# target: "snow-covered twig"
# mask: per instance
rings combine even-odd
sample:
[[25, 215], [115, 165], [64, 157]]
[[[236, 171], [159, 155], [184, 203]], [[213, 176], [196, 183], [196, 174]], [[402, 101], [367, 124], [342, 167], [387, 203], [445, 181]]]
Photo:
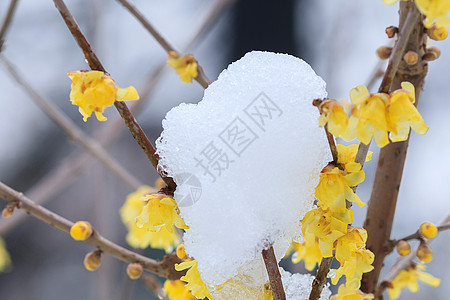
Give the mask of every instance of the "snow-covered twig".
[[10, 25], [15, 11], [17, 6], [18, 0], [11, 0], [5, 17], [1, 27], [0, 30], [0, 53], [2, 50], [4, 41], [4, 37]]
[[[166, 256], [164, 260], [160, 262], [146, 257], [117, 245], [104, 237], [94, 230], [92, 235], [84, 242], [97, 248], [104, 253], [111, 255], [122, 261], [129, 263], [141, 263], [146, 270], [159, 276], [171, 279], [178, 279], [183, 276], [183, 272], [179, 272], [174, 269], [174, 262], [182, 262], [174, 256]], [[74, 223], [51, 211], [37, 204], [19, 192], [0, 182], [0, 197], [11, 203], [16, 204], [17, 207], [25, 211], [32, 216], [57, 229], [69, 234], [70, 230]]]
[[50, 101], [40, 94], [29, 84], [12, 64], [4, 56], [0, 56], [0, 59], [6, 69], [15, 80], [30, 96], [33, 101], [41, 108], [43, 112], [59, 126], [68, 136], [71, 139], [82, 146], [91, 154], [104, 164], [112, 173], [116, 175], [125, 183], [133, 189], [136, 189], [143, 184], [132, 174], [123, 167], [95, 140], [86, 134], [59, 109], [56, 106], [52, 105]]
[[[98, 58], [92, 49], [89, 43], [76, 22], [74, 18], [68, 9], [63, 0], [54, 0], [54, 4], [60, 13], [71, 33], [82, 50], [89, 65], [92, 70], [98, 70], [106, 73], [106, 71]], [[127, 106], [124, 102], [115, 101], [114, 105], [135, 139], [141, 147], [155, 169], [158, 171], [158, 157], [155, 149]], [[169, 188], [169, 192], [174, 192], [176, 185], [172, 178], [164, 176], [162, 173], [158, 172]]]
[[[179, 54], [179, 52], [162, 36], [139, 10], [131, 3], [127, 0], [116, 0], [119, 2], [132, 14], [157, 41], [164, 49], [168, 53], [173, 51]], [[202, 67], [198, 64], [198, 75], [194, 78], [205, 90], [209, 86], [210, 82], [204, 73]], [[226, 4], [226, 2], [230, 2], [229, 0], [225, 1], [221, 0], [216, 2], [218, 6]]]

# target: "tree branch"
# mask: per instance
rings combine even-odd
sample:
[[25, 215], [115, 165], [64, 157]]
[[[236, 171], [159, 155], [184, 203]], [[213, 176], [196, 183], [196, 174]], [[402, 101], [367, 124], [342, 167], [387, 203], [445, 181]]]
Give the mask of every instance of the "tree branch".
[[114, 174], [134, 190], [143, 184], [133, 175], [124, 168], [111, 156], [107, 152], [98, 142], [87, 135], [69, 118], [58, 108], [56, 106], [52, 105], [50, 101], [40, 94], [23, 78], [12, 64], [2, 55], [0, 55], [0, 59], [6, 69], [15, 80], [29, 95], [34, 102], [41, 108], [43, 112], [59, 126], [68, 136], [68, 137], [84, 147], [87, 151], [101, 162]]
[[[400, 241], [407, 241], [416, 239], [419, 240], [426, 239], [421, 235], [419, 230], [418, 230], [414, 233], [399, 239], [393, 240], [391, 240], [387, 243], [389, 243], [389, 252], [392, 252], [397, 245]], [[450, 229], [450, 223], [448, 224], [444, 224], [437, 226], [438, 233], [439, 232], [444, 231]]]
[[[143, 14], [131, 3], [127, 0], [116, 0], [119, 2], [140, 22], [143, 26], [156, 40], [164, 49], [168, 53], [173, 51], [179, 54], [179, 52], [160, 34]], [[203, 69], [198, 63], [198, 74], [195, 79], [205, 90], [209, 86], [210, 82], [204, 73]]]
[[286, 298], [285, 292], [282, 283], [278, 265], [276, 257], [274, 251], [272, 244], [268, 249], [262, 249], [262, 255], [266, 268], [269, 278], [270, 284], [272, 291], [274, 300], [285, 300]]
[[9, 29], [11, 23], [18, 3], [18, 0], [11, 0], [9, 5], [8, 10], [3, 23], [0, 29], [0, 52], [2, 51], [4, 42], [4, 38], [8, 29]]
[[[389, 253], [389, 242], [395, 210], [409, 139], [403, 142], [392, 143], [381, 149], [371, 196], [368, 206], [364, 227], [368, 234], [367, 246], [375, 255], [374, 270], [363, 275], [361, 289], [367, 293], [374, 292], [376, 287], [385, 256]], [[401, 87], [401, 82], [408, 81], [415, 85], [416, 96], [416, 105], [417, 105], [425, 76], [427, 71], [427, 62], [422, 59], [425, 49], [425, 37], [422, 20], [414, 2], [408, 1], [400, 1], [400, 34], [389, 63], [387, 74], [380, 87], [380, 91], [389, 92], [389, 86], [392, 82], [392, 91]], [[419, 61], [413, 66], [409, 66], [402, 58], [406, 50], [418, 53]], [[393, 70], [398, 65], [398, 71]]]
[[[142, 129], [125, 103], [116, 101], [114, 104], [120, 115], [124, 120], [127, 126], [135, 139], [141, 147], [154, 167], [155, 169], [167, 185], [172, 193], [176, 189], [176, 185], [172, 178], [166, 176], [158, 170], [158, 162], [159, 158], [155, 149]], [[89, 65], [92, 70], [98, 70], [106, 73], [106, 71], [85, 37], [79, 27], [63, 0], [54, 0], [54, 4], [60, 13], [71, 33], [82, 50]]]
[[334, 257], [332, 256], [333, 257], [322, 258], [321, 262], [318, 269], [315, 279], [313, 280], [311, 294], [310, 292], [309, 300], [314, 300], [319, 299], [322, 291], [326, 283], [326, 279], [331, 267]]
[[[183, 272], [179, 272], [174, 269], [173, 262], [175, 258], [171, 257], [167, 257], [161, 262], [156, 261], [124, 248], [112, 242], [104, 237], [94, 230], [92, 236], [86, 240], [84, 242], [97, 248], [103, 252], [115, 257], [123, 262], [132, 263], [141, 263], [144, 267], [144, 269], [159, 276], [171, 279], [178, 279], [183, 276]], [[69, 234], [70, 230], [74, 223], [60, 216], [37, 204], [20, 193], [1, 182], [0, 183], [0, 196], [10, 203], [14, 203], [29, 214], [47, 224], [59, 230]]]

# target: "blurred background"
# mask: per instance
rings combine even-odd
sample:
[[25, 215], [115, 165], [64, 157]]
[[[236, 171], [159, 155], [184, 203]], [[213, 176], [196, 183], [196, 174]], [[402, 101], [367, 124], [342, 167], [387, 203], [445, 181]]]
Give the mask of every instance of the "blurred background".
[[[193, 54], [211, 81], [229, 64], [252, 50], [264, 50], [291, 54], [306, 60], [327, 83], [329, 97], [337, 99], [347, 98], [351, 88], [361, 84], [366, 84], [379, 63], [375, 51], [379, 46], [391, 44], [383, 30], [390, 25], [398, 25], [397, 5], [387, 6], [380, 0], [367, 1], [349, 0], [240, 0], [135, 0], [134, 4], [180, 52]], [[83, 152], [80, 146], [72, 142], [34, 103], [29, 95], [0, 63], [0, 84], [2, 111], [0, 118], [0, 181], [27, 195], [34, 200], [44, 201], [45, 206], [71, 220], [87, 220], [106, 237], [125, 247], [125, 231], [117, 212], [132, 188]], [[120, 164], [142, 182], [153, 186], [157, 175], [128, 131], [122, 125], [107, 131], [119, 116], [113, 107], [106, 110], [108, 122], [100, 123], [93, 117], [84, 124], [77, 108], [69, 102], [70, 80], [65, 74], [73, 70], [88, 69], [83, 56], [51, 0], [20, 0], [10, 28], [5, 38], [2, 55], [15, 65], [22, 77], [39, 93], [63, 111], [86, 133], [99, 139], [110, 139], [106, 149]], [[14, 217], [0, 220], [0, 234], [5, 240], [14, 265], [11, 271], [0, 274], [0, 299], [156, 299], [142, 282], [129, 280], [125, 272], [126, 264], [104, 255], [101, 268], [95, 272], [85, 271], [82, 262], [85, 254], [93, 249], [30, 217], [14, 221]], [[114, 0], [67, 0], [68, 5], [101, 61], [120, 87], [136, 86], [144, 103], [135, 116], [153, 142], [161, 132], [161, 121], [170, 109], [182, 102], [196, 103], [202, 99], [203, 89], [197, 83], [187, 84], [181, 82], [173, 69], [165, 65], [167, 53], [124, 7]], [[441, 57], [430, 65], [419, 109], [430, 129], [425, 136], [412, 135], [397, 207], [392, 237], [399, 238], [414, 232], [423, 221], [440, 222], [450, 211], [448, 194], [445, 188], [450, 184], [447, 168], [450, 168], [448, 115], [450, 108], [448, 80], [449, 76], [450, 48], [449, 40], [434, 44], [441, 49]], [[428, 272], [443, 280], [439, 289], [421, 285], [417, 295], [404, 290], [400, 299], [448, 299], [450, 288], [445, 282], [450, 280], [449, 235], [446, 231], [433, 241], [434, 259], [428, 266]], [[369, 199], [377, 158], [377, 150], [374, 146], [374, 160], [366, 164], [366, 180], [358, 189], [363, 202]], [[355, 207], [355, 225], [361, 226], [365, 215], [365, 208]], [[281, 264], [292, 271], [304, 272], [303, 263], [292, 266], [288, 260]], [[160, 259], [164, 251], [146, 249], [140, 253]], [[0, 17], [4, 19], [10, 0], [0, 0]], [[385, 275], [398, 256], [392, 253], [386, 260]], [[377, 90], [378, 81], [371, 90]]]

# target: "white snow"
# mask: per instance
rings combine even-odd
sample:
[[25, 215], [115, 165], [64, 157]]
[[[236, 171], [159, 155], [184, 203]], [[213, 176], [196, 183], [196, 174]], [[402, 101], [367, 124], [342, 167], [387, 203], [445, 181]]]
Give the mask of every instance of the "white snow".
[[[238, 61], [230, 65], [206, 91], [202, 101], [197, 104], [181, 104], [170, 111], [163, 122], [164, 130], [157, 142], [157, 152], [160, 156], [160, 167], [176, 180], [178, 188], [174, 196], [180, 207], [181, 215], [190, 227], [183, 238], [187, 253], [196, 259], [203, 281], [212, 288], [239, 274], [254, 276], [249, 268], [260, 271], [264, 266], [261, 257], [262, 249], [273, 243], [278, 259], [284, 255], [292, 239], [301, 235], [299, 221], [312, 206], [314, 189], [318, 181], [320, 169], [331, 159], [323, 129], [318, 127], [318, 111], [312, 104], [313, 99], [326, 97], [325, 83], [304, 61], [289, 55], [264, 52], [251, 52]], [[264, 284], [268, 279], [257, 275], [259, 283]]]

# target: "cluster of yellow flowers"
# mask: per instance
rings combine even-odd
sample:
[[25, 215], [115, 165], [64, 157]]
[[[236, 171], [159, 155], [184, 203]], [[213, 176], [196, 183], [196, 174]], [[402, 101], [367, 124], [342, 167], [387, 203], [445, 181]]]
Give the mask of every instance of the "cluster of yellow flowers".
[[416, 132], [420, 134], [425, 134], [428, 129], [422, 117], [414, 105], [415, 99], [415, 93], [414, 86], [408, 82], [402, 82], [402, 89], [397, 90], [389, 94], [382, 93], [370, 94], [366, 87], [361, 85], [351, 90], [350, 97], [353, 104], [350, 118], [349, 119], [342, 106], [336, 100], [325, 100], [320, 106], [321, 115], [319, 121], [320, 126], [327, 124], [329, 132], [337, 137], [341, 137], [345, 140], [349, 141], [358, 138], [358, 140], [367, 145], [373, 137], [379, 147], [383, 147], [389, 143], [389, 138], [392, 142], [403, 141], [407, 139], [411, 128]]
[[[425, 25], [429, 29], [433, 24], [435, 22], [437, 26], [450, 26], [450, 0], [415, 0], [415, 3], [418, 9], [422, 14], [426, 16], [426, 20]], [[398, 2], [398, 0], [383, 0], [384, 3], [388, 4], [392, 4]]]
[[[338, 153], [338, 159], [337, 164], [331, 163], [322, 170], [319, 183], [314, 193], [317, 199], [317, 207], [306, 214], [302, 221], [302, 232], [305, 241], [301, 244], [294, 244], [295, 253], [293, 257], [294, 263], [304, 259], [307, 270], [312, 270], [320, 261], [324, 257], [332, 257], [334, 252], [341, 266], [336, 271], [336, 276], [332, 279], [332, 283], [336, 284], [342, 275], [346, 275], [346, 284], [341, 290], [356, 292], [359, 288], [362, 274], [374, 269], [371, 265], [374, 259], [374, 254], [365, 248], [367, 237], [366, 231], [361, 228], [352, 228], [348, 226], [354, 221], [353, 211], [347, 207], [347, 201], [354, 202], [360, 206], [365, 205], [354, 192], [352, 188], [364, 181], [364, 173], [361, 169], [361, 165], [354, 162], [356, 156], [358, 145], [353, 144], [349, 146], [337, 145]], [[365, 160], [371, 160], [371, 153], [369, 153]]]
[[188, 83], [192, 83], [192, 80], [198, 76], [198, 65], [196, 61], [192, 55], [187, 55], [180, 57], [175, 51], [170, 51], [168, 55], [168, 59], [167, 64], [175, 69], [181, 80], [182, 81]]
[[94, 111], [98, 121], [105, 121], [108, 119], [102, 114], [106, 107], [113, 105], [115, 101], [126, 101], [139, 99], [138, 93], [134, 87], [129, 87], [125, 89], [120, 88], [116, 85], [114, 80], [109, 76], [100, 71], [74, 71], [67, 74], [72, 81], [70, 96], [70, 100], [73, 105], [79, 106], [79, 111], [82, 115], [85, 123]]

